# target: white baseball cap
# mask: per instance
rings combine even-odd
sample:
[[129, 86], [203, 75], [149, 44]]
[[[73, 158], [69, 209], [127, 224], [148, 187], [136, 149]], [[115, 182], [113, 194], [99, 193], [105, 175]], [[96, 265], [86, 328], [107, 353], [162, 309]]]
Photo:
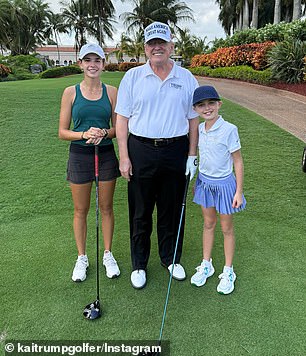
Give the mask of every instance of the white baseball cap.
[[105, 55], [103, 49], [97, 44], [92, 43], [88, 43], [80, 48], [79, 58], [82, 59], [88, 54], [92, 53], [97, 54], [100, 58], [105, 59]]
[[159, 22], [153, 22], [153, 23], [147, 26], [144, 31], [145, 41], [145, 43], [153, 39], [159, 38], [167, 42], [171, 42], [171, 32], [169, 27], [167, 24]]

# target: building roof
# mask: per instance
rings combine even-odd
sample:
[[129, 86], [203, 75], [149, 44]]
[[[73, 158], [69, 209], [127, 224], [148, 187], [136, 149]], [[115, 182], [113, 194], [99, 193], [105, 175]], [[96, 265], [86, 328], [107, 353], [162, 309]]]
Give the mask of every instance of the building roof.
[[[48, 46], [44, 46], [38, 47], [36, 48], [36, 52], [56, 52], [57, 54], [58, 50], [60, 52], [68, 52], [75, 53], [75, 47], [71, 45], [72, 46], [66, 45], [62, 46], [58, 46], [58, 49], [56, 45], [46, 45]], [[106, 54], [110, 53], [116, 50], [116, 48], [114, 47], [104, 47], [103, 49]]]

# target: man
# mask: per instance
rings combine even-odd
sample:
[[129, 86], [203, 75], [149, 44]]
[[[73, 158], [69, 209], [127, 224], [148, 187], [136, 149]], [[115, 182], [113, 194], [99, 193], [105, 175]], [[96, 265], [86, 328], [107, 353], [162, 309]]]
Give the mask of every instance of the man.
[[[133, 271], [131, 275], [131, 282], [134, 288], [140, 289], [146, 285], [146, 270], [150, 252], [150, 236], [152, 232], [152, 216], [155, 204], [157, 208], [157, 229], [159, 253], [162, 265], [166, 267], [171, 271], [186, 178], [185, 174], [190, 174], [190, 180], [194, 176], [196, 169], [198, 115], [192, 109], [192, 96], [194, 89], [198, 87], [198, 83], [189, 71], [176, 65], [170, 58], [174, 45], [171, 39], [171, 33], [168, 25], [160, 22], [155, 22], [145, 28], [145, 52], [148, 59], [147, 64], [132, 69], [127, 72], [120, 83], [116, 108], [117, 118], [116, 129], [120, 160], [120, 169], [122, 176], [128, 180], [128, 192], [131, 254]], [[183, 266], [179, 264], [182, 251], [184, 229], [183, 222], [180, 234], [175, 264], [173, 268], [173, 279], [184, 280], [186, 276]]]

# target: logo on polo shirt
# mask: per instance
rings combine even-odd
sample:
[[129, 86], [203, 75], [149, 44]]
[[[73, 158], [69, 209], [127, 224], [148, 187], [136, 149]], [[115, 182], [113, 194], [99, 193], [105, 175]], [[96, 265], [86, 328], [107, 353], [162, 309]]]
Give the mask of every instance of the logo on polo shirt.
[[177, 84], [173, 83], [170, 83], [170, 87], [177, 89], [182, 89], [182, 85]]

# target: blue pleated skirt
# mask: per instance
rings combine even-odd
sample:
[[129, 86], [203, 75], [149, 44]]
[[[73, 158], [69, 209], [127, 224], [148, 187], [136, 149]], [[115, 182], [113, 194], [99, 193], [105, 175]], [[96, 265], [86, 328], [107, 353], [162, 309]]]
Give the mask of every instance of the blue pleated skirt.
[[216, 178], [208, 177], [200, 173], [199, 174], [196, 181], [193, 203], [194, 202], [206, 208], [215, 207], [217, 212], [221, 214], [232, 214], [244, 210], [246, 206], [246, 200], [243, 194], [243, 201], [242, 205], [238, 208], [233, 208], [232, 206], [233, 198], [235, 194], [236, 190], [236, 179], [233, 173], [228, 176], [223, 178]]

